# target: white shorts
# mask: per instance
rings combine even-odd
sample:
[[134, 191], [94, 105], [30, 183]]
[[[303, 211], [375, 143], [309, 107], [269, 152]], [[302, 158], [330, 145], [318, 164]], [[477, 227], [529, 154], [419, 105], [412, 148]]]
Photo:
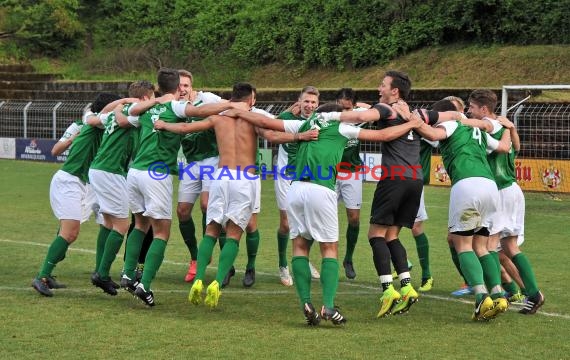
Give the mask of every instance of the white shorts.
[[276, 198], [278, 209], [283, 211], [287, 210], [287, 194], [291, 187], [291, 180], [283, 179], [281, 175], [274, 179], [274, 186]]
[[88, 221], [91, 215], [94, 214], [96, 223], [103, 225], [104, 223], [104, 219], [100, 211], [100, 207], [97, 201], [96, 195], [91, 184], [87, 183], [86, 186], [87, 191], [85, 199], [83, 205], [83, 209], [84, 216], [82, 222]]
[[244, 231], [250, 220], [253, 211], [255, 196], [255, 181], [246, 179], [237, 180], [238, 172], [233, 169], [225, 169], [224, 174], [230, 173], [233, 179], [229, 179], [227, 176], [223, 176], [218, 179], [218, 175], [223, 169], [218, 169], [215, 174], [215, 180], [211, 184], [207, 209], [206, 224], [210, 224], [213, 221], [221, 225], [225, 228], [226, 224], [230, 220]]
[[520, 235], [524, 233], [525, 199], [522, 191], [518, 184], [514, 183], [512, 185], [506, 188], [499, 190], [499, 198], [496, 216], [493, 219], [493, 223], [490, 230], [491, 235], [499, 233], [500, 238]]
[[498, 191], [495, 182], [489, 179], [480, 177], [473, 177], [461, 180], [452, 186], [450, 194], [448, 228], [450, 232], [477, 230], [483, 227], [489, 228], [496, 213], [498, 198]]
[[[524, 242], [524, 233], [519, 235], [518, 234], [517, 241], [517, 245], [520, 247]], [[502, 245], [500, 240], [497, 246], [497, 252], [502, 251]]]
[[255, 184], [255, 196], [253, 208], [252, 213], [255, 214], [261, 213], [260, 212], [261, 192], [261, 181], [260, 177], [257, 177], [257, 179], [253, 180]]
[[130, 211], [134, 214], [142, 213], [143, 216], [149, 217], [155, 219], [172, 219], [172, 203], [173, 183], [172, 176], [168, 175], [165, 179], [161, 180], [154, 179], [150, 177], [147, 171], [143, 171], [131, 168], [127, 175], [127, 187]]
[[218, 167], [219, 157], [215, 156], [191, 163], [193, 165], [188, 169], [189, 175], [185, 172], [180, 173], [181, 178], [179, 183], [178, 194], [178, 202], [189, 203], [194, 204], [199, 196], [201, 192], [209, 192], [210, 187], [213, 180], [213, 176]]
[[129, 205], [126, 178], [121, 175], [95, 169], [89, 169], [89, 175], [90, 183], [97, 197], [97, 201], [100, 207], [99, 211], [104, 214], [108, 214], [120, 218], [128, 218], [129, 214]]
[[418, 212], [416, 216], [415, 222], [425, 221], [428, 220], [428, 217], [425, 205], [424, 194], [424, 189], [422, 189], [422, 190]]
[[62, 170], [58, 170], [52, 178], [50, 185], [50, 203], [55, 217], [59, 220], [76, 220], [82, 223], [88, 220], [94, 209], [97, 208], [95, 195], [88, 185], [83, 183], [77, 176], [68, 173]]
[[338, 202], [343, 202], [347, 209], [360, 209], [362, 202], [362, 179], [359, 179], [355, 176], [350, 176], [350, 178], [345, 180], [341, 179], [337, 179], [336, 184], [336, 188], [337, 198]]
[[290, 240], [300, 236], [308, 240], [315, 240], [319, 242], [337, 242], [339, 234], [337, 200], [337, 196], [335, 192], [323, 186], [307, 182], [294, 181], [287, 195], [287, 203], [288, 201], [287, 213], [290, 229]]

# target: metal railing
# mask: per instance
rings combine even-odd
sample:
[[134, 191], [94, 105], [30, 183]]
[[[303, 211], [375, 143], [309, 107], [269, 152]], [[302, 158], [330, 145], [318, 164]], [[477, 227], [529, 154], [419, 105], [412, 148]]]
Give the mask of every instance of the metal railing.
[[[522, 143], [521, 156], [532, 158], [570, 159], [570, 104], [550, 103], [524, 103], [508, 110], [507, 115], [517, 126]], [[90, 102], [80, 101], [0, 101], [0, 137], [19, 138], [58, 139], [70, 123], [80, 118], [85, 110], [90, 106]], [[256, 106], [276, 115], [290, 106], [293, 102], [258, 102]], [[380, 152], [380, 143], [363, 142], [361, 152]], [[266, 148], [276, 149], [277, 145], [261, 140], [259, 145]], [[414, 107], [429, 107], [431, 103], [424, 103], [418, 102], [409, 104]], [[502, 105], [496, 112], [501, 112]]]

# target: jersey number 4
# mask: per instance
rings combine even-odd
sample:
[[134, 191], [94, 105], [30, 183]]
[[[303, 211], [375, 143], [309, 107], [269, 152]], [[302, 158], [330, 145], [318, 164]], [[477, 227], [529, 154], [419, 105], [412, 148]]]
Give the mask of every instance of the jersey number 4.
[[481, 144], [481, 130], [478, 128], [473, 128], [473, 133], [472, 138], [476, 140], [480, 146]]

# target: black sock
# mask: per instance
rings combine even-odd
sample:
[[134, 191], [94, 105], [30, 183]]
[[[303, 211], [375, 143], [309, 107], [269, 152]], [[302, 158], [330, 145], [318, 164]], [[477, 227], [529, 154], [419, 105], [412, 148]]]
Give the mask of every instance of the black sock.
[[401, 243], [399, 239], [394, 239], [394, 240], [387, 242], [387, 246], [390, 252], [391, 258], [395, 269], [398, 274], [405, 272], [409, 272], [408, 264], [407, 259], [407, 255], [406, 251], [404, 247]]
[[385, 238], [381, 237], [375, 237], [368, 240], [371, 246], [373, 255], [373, 260], [378, 276], [391, 274], [390, 257], [390, 252], [386, 244]]

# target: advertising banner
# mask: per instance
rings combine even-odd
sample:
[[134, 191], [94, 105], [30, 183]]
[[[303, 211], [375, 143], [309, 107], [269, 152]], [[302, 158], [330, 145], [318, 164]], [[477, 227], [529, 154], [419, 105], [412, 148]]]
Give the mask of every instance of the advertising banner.
[[51, 150], [57, 141], [58, 140], [46, 139], [40, 139], [18, 138], [15, 141], [15, 160], [28, 160], [50, 162], [62, 162], [66, 160], [66, 155], [62, 155], [55, 157], [51, 155]]
[[5, 159], [15, 159], [16, 154], [15, 147], [15, 139], [13, 138], [0, 138], [0, 158]]
[[[550, 192], [557, 192], [570, 193], [570, 186], [567, 177], [570, 172], [570, 160], [526, 159], [520, 158], [515, 160], [515, 169], [517, 182], [522, 190]], [[432, 156], [430, 175], [430, 185], [439, 185], [450, 186], [451, 183], [445, 170], [441, 156]]]

